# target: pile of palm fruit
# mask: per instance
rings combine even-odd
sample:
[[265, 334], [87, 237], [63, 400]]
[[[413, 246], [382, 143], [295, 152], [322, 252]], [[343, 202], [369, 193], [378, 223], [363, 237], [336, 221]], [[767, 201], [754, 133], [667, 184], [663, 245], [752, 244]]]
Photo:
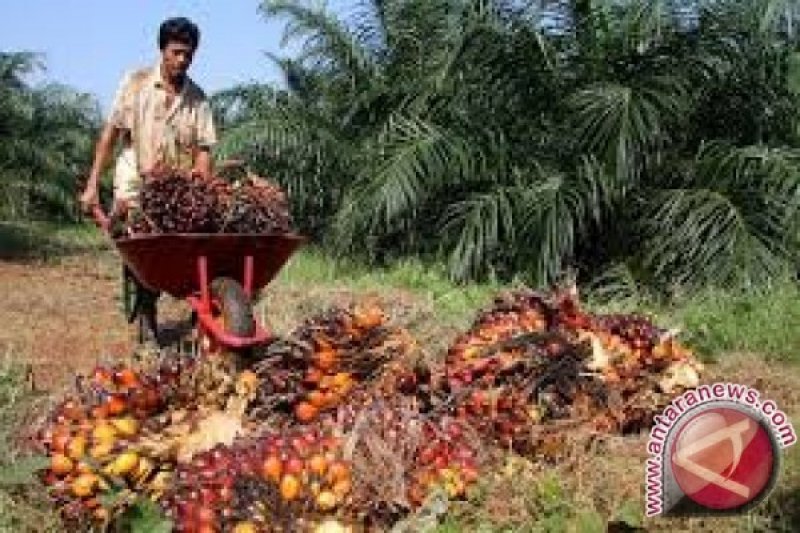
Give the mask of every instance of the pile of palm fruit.
[[158, 168], [147, 175], [137, 203], [124, 212], [112, 216], [111, 232], [116, 238], [135, 235], [173, 233], [228, 233], [285, 234], [291, 231], [291, 219], [287, 197], [282, 189], [274, 183], [252, 174], [234, 181], [229, 181], [218, 176], [206, 179], [172, 169]]
[[639, 316], [595, 315], [582, 310], [574, 294], [520, 291], [497, 298], [451, 345], [437, 367], [424, 364], [412, 337], [373, 305], [331, 309], [302, 323], [294, 332], [262, 349], [247, 364], [220, 356], [194, 359], [169, 353], [139, 367], [98, 367], [50, 412], [39, 433], [38, 443], [52, 460], [42, 477], [67, 518], [77, 523], [110, 522], [142, 495], [159, 503], [178, 531], [345, 531], [354, 523], [384, 529], [425, 503], [434, 493], [462, 499], [502, 450], [533, 456], [552, 453], [563, 428], [579, 425], [598, 433], [647, 431], [654, 415], [679, 392], [697, 386], [702, 367], [673, 335]]

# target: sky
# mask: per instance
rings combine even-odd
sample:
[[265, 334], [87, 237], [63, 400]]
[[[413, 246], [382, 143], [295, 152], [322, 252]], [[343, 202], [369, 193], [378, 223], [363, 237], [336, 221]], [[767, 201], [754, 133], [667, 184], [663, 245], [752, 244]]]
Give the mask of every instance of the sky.
[[[266, 21], [257, 9], [260, 2], [253, 0], [0, 0], [0, 51], [32, 51], [42, 53], [47, 71], [36, 80], [61, 82], [97, 97], [104, 112], [108, 110], [117, 87], [124, 73], [131, 69], [154, 64], [158, 58], [157, 34], [159, 25], [166, 17], [185, 16], [193, 20], [201, 29], [201, 42], [189, 75], [208, 93], [243, 82], [251, 81], [284, 83], [280, 73], [265, 56], [264, 51], [287, 56], [293, 48], [281, 48], [284, 20]], [[355, 2], [343, 0], [329, 0], [330, 8], [343, 14]]]

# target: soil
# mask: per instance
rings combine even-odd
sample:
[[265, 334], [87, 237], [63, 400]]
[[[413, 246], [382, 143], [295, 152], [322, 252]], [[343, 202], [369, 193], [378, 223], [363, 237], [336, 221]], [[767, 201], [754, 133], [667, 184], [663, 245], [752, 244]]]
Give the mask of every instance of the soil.
[[[51, 390], [67, 384], [75, 373], [88, 371], [95, 363], [129, 357], [136, 345], [137, 329], [135, 324], [128, 325], [122, 310], [121, 295], [121, 265], [111, 252], [99, 252], [48, 261], [20, 262], [0, 261], [0, 292], [4, 300], [0, 308], [0, 351], [4, 356], [23, 360], [31, 366], [34, 383], [37, 389]], [[163, 317], [164, 328], [167, 338], [181, 323], [183, 304], [163, 296], [159, 310]]]

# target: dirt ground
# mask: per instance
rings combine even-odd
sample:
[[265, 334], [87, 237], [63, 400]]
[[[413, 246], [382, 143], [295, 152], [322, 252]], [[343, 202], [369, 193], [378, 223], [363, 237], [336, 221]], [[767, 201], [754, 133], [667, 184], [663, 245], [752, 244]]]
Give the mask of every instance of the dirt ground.
[[[128, 324], [122, 310], [121, 264], [114, 252], [106, 250], [50, 259], [46, 261], [0, 260], [0, 293], [5, 298], [0, 308], [0, 357], [12, 357], [30, 364], [37, 389], [51, 391], [68, 384], [76, 373], [87, 373], [96, 363], [129, 358], [136, 346], [137, 329], [135, 324]], [[422, 299], [400, 290], [390, 290], [379, 295], [367, 293], [355, 295], [346, 288], [321, 285], [314, 286], [274, 283], [261, 293], [255, 307], [257, 318], [270, 329], [279, 333], [286, 332], [328, 305], [346, 305], [356, 300], [377, 300], [403, 325], [413, 329], [416, 322], [427, 322], [434, 310]], [[186, 303], [163, 294], [159, 302], [159, 321], [163, 338], [168, 344], [188, 332], [190, 309]], [[439, 325], [436, 330], [422, 333], [421, 344], [441, 349], [456, 332], [455, 328]]]
[[[131, 354], [136, 342], [136, 326], [127, 324], [123, 314], [121, 301], [120, 264], [114, 255], [107, 251], [94, 254], [86, 254], [45, 262], [20, 262], [0, 261], [0, 291], [3, 295], [3, 303], [0, 307], [0, 354], [30, 363], [36, 388], [48, 390], [64, 385], [77, 372], [88, 372], [96, 362], [123, 358]], [[167, 329], [174, 328], [183, 311], [183, 304], [164, 297], [162, 307]]]

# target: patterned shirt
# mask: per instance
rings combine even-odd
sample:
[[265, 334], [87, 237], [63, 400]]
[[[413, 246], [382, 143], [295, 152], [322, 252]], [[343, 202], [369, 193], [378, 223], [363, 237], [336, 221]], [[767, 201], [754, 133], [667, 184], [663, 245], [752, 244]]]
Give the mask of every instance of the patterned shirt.
[[172, 99], [171, 105], [167, 107], [168, 93], [161, 75], [160, 65], [135, 71], [126, 75], [117, 91], [108, 122], [123, 131], [126, 147], [120, 155], [115, 172], [115, 192], [117, 197], [130, 198], [137, 194], [141, 183], [140, 173], [148, 171], [159, 163], [178, 168], [192, 168], [194, 150], [201, 148], [209, 148], [216, 143], [216, 134], [210, 105], [204, 93], [191, 79], [187, 77], [180, 92]]

